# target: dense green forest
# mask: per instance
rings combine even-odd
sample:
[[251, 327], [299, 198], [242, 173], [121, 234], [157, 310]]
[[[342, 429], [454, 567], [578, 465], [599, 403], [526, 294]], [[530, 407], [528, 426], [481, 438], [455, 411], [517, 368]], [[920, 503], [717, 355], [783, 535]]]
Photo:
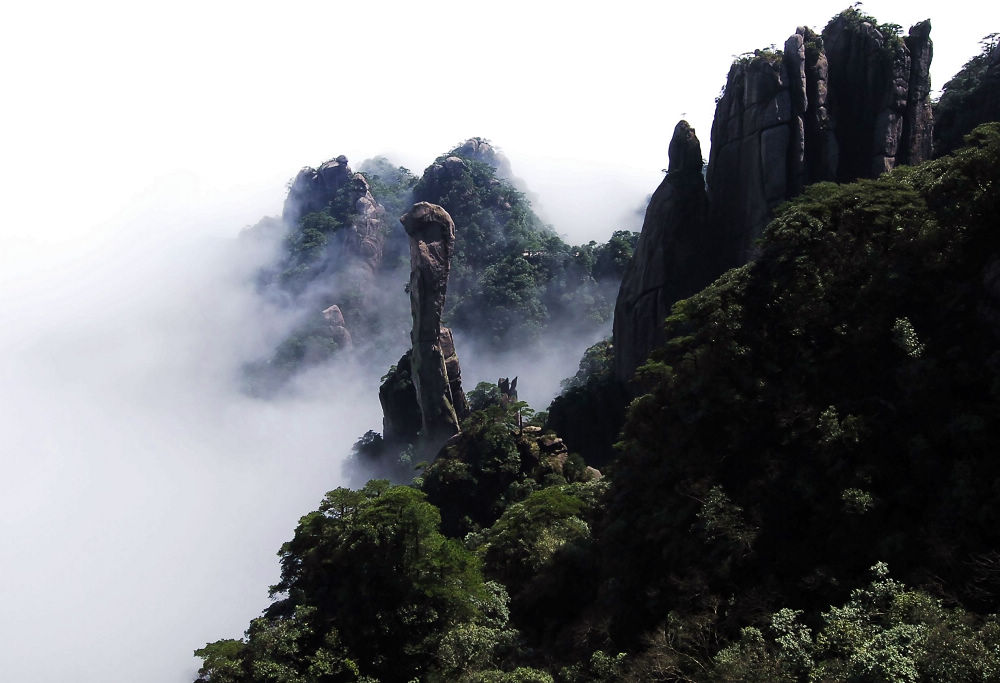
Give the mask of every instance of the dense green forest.
[[[625, 388], [612, 378], [614, 346], [605, 341], [589, 349], [559, 398], [544, 413], [503, 397], [495, 385], [481, 384], [468, 394], [471, 411], [461, 429], [429, 463], [397, 458], [374, 432], [357, 441], [355, 458], [410, 481], [373, 480], [359, 490], [331, 490], [280, 549], [281, 573], [269, 607], [238, 640], [219, 640], [200, 649], [200, 683], [377, 681], [564, 682], [636, 680], [867, 681], [997, 680], [1000, 676], [1000, 460], [1000, 122], [978, 126], [951, 154], [853, 183], [817, 182], [775, 210], [752, 259], [676, 305], [665, 322], [666, 338]], [[552, 312], [577, 305], [598, 272], [619, 273], [635, 248], [634, 235], [617, 232], [607, 244], [569, 247], [538, 223], [525, 199], [487, 164], [466, 159], [445, 177], [429, 169], [420, 180], [382, 165], [383, 182], [443, 206], [471, 229], [456, 250], [456, 294], [448, 312], [455, 324], [483, 325], [474, 313], [490, 310], [484, 334], [499, 344], [512, 329], [524, 336], [552, 324]]]
[[252, 624], [244, 641], [221, 641], [202, 648], [204, 681], [466, 680], [505, 681], [725, 678], [735, 679], [988, 680], [1000, 672], [1000, 628], [992, 615], [1000, 588], [995, 449], [1000, 401], [999, 233], [1000, 124], [979, 127], [965, 148], [951, 156], [859, 183], [814, 185], [780, 211], [765, 233], [759, 258], [677, 305], [667, 323], [671, 338], [639, 372], [647, 392], [632, 403], [611, 476], [597, 479], [572, 459], [545, 456], [547, 434], [537, 427], [519, 427], [510, 406], [491, 404], [469, 416], [461, 439], [424, 471], [411, 487], [374, 481], [360, 491], [336, 490], [299, 523], [294, 539], [282, 547], [282, 575], [272, 607]]

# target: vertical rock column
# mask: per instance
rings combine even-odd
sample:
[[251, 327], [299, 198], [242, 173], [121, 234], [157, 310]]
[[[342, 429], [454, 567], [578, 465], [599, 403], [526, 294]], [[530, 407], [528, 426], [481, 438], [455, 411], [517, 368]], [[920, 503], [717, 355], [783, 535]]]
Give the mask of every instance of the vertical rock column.
[[615, 306], [613, 329], [615, 353], [615, 375], [621, 382], [627, 382], [652, 349], [664, 342], [663, 322], [675, 301], [689, 296], [703, 288], [722, 272], [719, 238], [706, 226], [707, 204], [702, 167], [701, 146], [693, 128], [685, 121], [680, 121], [675, 127], [668, 151], [669, 161], [668, 174], [651, 197], [634, 254], [624, 274]]
[[930, 20], [926, 20], [911, 27], [908, 36], [903, 40], [910, 53], [910, 69], [903, 137], [905, 146], [899, 153], [899, 163], [918, 164], [931, 158], [933, 133], [933, 114], [930, 97], [931, 87], [929, 69], [933, 53], [933, 46], [929, 36], [931, 28]]
[[[450, 384], [442, 341], [441, 316], [444, 306], [449, 272], [455, 237], [454, 224], [449, 214], [440, 206], [424, 202], [416, 203], [400, 220], [410, 240], [410, 254], [411, 270], [409, 286], [413, 326], [411, 334], [412, 352], [412, 378], [422, 417], [422, 429], [424, 440], [432, 449], [460, 431]], [[448, 355], [454, 355], [452, 346]]]

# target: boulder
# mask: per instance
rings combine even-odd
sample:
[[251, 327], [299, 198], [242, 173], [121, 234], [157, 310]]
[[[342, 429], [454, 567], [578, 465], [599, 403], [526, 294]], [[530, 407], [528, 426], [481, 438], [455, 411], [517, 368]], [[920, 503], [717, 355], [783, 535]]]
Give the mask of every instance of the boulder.
[[353, 341], [350, 333], [346, 326], [344, 318], [340, 308], [336, 305], [332, 305], [322, 312], [323, 316], [327, 323], [328, 329], [331, 336], [341, 349], [350, 349], [353, 345]]
[[383, 413], [383, 437], [386, 443], [399, 447], [416, 442], [418, 433], [422, 427], [422, 418], [412, 378], [411, 351], [408, 350], [385, 376], [379, 390], [379, 399]]

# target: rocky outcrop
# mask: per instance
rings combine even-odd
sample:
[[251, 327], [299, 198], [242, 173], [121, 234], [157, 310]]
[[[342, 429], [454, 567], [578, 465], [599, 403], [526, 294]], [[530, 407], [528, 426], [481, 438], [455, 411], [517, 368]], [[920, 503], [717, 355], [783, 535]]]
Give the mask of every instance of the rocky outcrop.
[[302, 168], [291, 183], [285, 202], [282, 216], [287, 225], [293, 225], [304, 215], [326, 209], [337, 194], [345, 189], [353, 175], [346, 156], [341, 155], [328, 161], [316, 169], [309, 167]]
[[353, 345], [353, 341], [340, 308], [336, 305], [332, 305], [323, 311], [322, 314], [327, 323], [329, 333], [331, 337], [340, 349], [350, 349]]
[[836, 121], [839, 158], [836, 180], [842, 182], [875, 177], [901, 163], [918, 163], [929, 158], [931, 126], [929, 67], [932, 53], [929, 20], [915, 25], [906, 40], [876, 26], [866, 17], [853, 9], [836, 16], [823, 31], [822, 37], [829, 65], [830, 104], [832, 117]]
[[674, 302], [699, 290], [729, 268], [743, 264], [754, 256], [756, 243], [777, 206], [800, 193], [806, 184], [827, 180], [842, 182], [875, 177], [901, 163], [917, 163], [929, 158], [932, 126], [929, 71], [932, 50], [929, 21], [916, 24], [904, 40], [890, 27], [879, 27], [854, 8], [835, 16], [820, 35], [801, 26], [779, 50], [759, 50], [736, 61], [730, 69], [724, 92], [717, 103], [707, 177], [707, 199], [700, 180], [700, 151], [694, 133], [684, 121], [677, 125], [670, 146], [669, 174], [651, 198], [636, 251], [624, 276], [616, 305], [614, 326], [615, 378], [625, 382], [653, 348], [663, 342], [662, 324]]
[[451, 155], [487, 164], [495, 169], [499, 176], [511, 180], [512, 176], [511, 166], [508, 158], [491, 145], [488, 141], [482, 138], [477, 137], [469, 139], [451, 151]]
[[654, 193], [647, 208], [641, 234], [632, 259], [625, 272], [616, 303], [614, 319], [615, 375], [625, 382], [654, 347], [664, 342], [662, 324], [673, 303], [696, 292], [711, 282], [718, 270], [712, 237], [707, 226], [707, 207], [700, 142], [688, 122], [682, 121], [676, 125], [669, 149], [669, 165], [667, 175]]
[[[413, 380], [411, 360], [413, 350], [407, 350], [396, 364], [391, 368], [384, 378], [379, 390], [379, 398], [383, 413], [383, 439], [397, 448], [417, 442], [419, 432], [423, 428], [422, 414]], [[462, 387], [460, 366], [451, 331], [448, 327], [442, 327], [439, 339], [456, 416], [460, 421], [469, 415], [470, 408]]]
[[933, 132], [934, 124], [929, 70], [933, 54], [933, 46], [929, 36], [931, 28], [929, 20], [914, 25], [904, 40], [910, 56], [910, 65], [906, 112], [904, 120], [903, 139], [906, 143], [906, 148], [899, 151], [899, 163], [914, 164], [930, 159], [933, 151]]
[[325, 212], [347, 226], [336, 231], [331, 237], [330, 247], [340, 255], [336, 262], [328, 265], [339, 268], [345, 262], [360, 271], [351, 275], [364, 277], [372, 274], [381, 265], [386, 228], [384, 210], [375, 200], [363, 175], [351, 171], [346, 157], [342, 155], [323, 164], [317, 170], [310, 167], [303, 168], [292, 182], [284, 206], [282, 218], [286, 226], [295, 226], [303, 216], [317, 212]]
[[411, 351], [407, 350], [400, 359], [385, 376], [379, 390], [379, 398], [383, 414], [383, 439], [387, 443], [400, 448], [408, 444], [416, 442], [418, 433], [422, 427], [422, 418], [412, 378]]
[[458, 368], [450, 332], [445, 336], [447, 348], [442, 344], [441, 314], [444, 308], [451, 257], [454, 249], [455, 229], [450, 215], [439, 206], [425, 202], [416, 203], [400, 220], [410, 239], [410, 254], [411, 270], [409, 288], [413, 326], [411, 334], [412, 352], [411, 362], [413, 383], [422, 418], [422, 431], [426, 443], [439, 445], [459, 431], [459, 421], [445, 357], [453, 357], [453, 365]]
[[448, 384], [451, 391], [452, 401], [457, 416], [460, 421], [469, 416], [470, 408], [462, 386], [461, 369], [452, 332], [449, 328], [441, 326], [440, 330], [439, 341], [444, 359]]
[[712, 130], [712, 147], [707, 176], [713, 225], [724, 227], [725, 263], [735, 266], [753, 257], [755, 244], [776, 206], [799, 193], [806, 184], [826, 180], [842, 182], [875, 177], [901, 163], [917, 163], [930, 157], [931, 122], [929, 67], [932, 54], [929, 21], [915, 25], [906, 39], [881, 30], [856, 10], [848, 10], [834, 17], [820, 36], [802, 26], [785, 42], [783, 51], [761, 50], [732, 64], [724, 93], [718, 103]]
[[712, 129], [712, 145], [707, 177], [711, 199], [711, 221], [724, 229], [721, 243], [716, 246], [725, 265], [734, 265], [752, 254], [753, 246], [774, 207], [788, 197], [792, 187], [801, 187], [804, 157], [804, 97], [797, 97], [800, 107], [793, 109], [792, 92], [800, 96], [804, 90], [804, 50], [797, 69], [795, 87], [791, 87], [786, 61], [780, 52], [766, 51], [733, 64], [728, 75], [725, 92], [718, 103]]

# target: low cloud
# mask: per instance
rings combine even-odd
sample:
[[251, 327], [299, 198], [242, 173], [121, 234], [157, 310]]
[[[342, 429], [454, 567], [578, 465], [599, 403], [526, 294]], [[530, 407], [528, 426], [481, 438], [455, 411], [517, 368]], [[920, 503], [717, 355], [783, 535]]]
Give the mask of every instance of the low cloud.
[[191, 650], [213, 639], [237, 636], [268, 603], [266, 587], [278, 579], [277, 549], [290, 537], [299, 516], [316, 507], [324, 492], [344, 482], [343, 462], [357, 436], [380, 423], [376, 377], [354, 367], [330, 365], [309, 374], [283, 395], [264, 402], [241, 393], [240, 367], [265, 353], [287, 331], [288, 319], [255, 294], [249, 278], [270, 256], [274, 245], [235, 239], [234, 231], [200, 224], [196, 217], [150, 211], [126, 220], [98, 248], [61, 251], [57, 247], [23, 249], [0, 277], [0, 376], [5, 472], [0, 484], [4, 620], [0, 630], [0, 666], [10, 680], [53, 681], [141, 680], [152, 683], [193, 680], [197, 666]]

